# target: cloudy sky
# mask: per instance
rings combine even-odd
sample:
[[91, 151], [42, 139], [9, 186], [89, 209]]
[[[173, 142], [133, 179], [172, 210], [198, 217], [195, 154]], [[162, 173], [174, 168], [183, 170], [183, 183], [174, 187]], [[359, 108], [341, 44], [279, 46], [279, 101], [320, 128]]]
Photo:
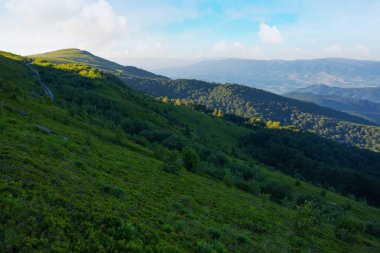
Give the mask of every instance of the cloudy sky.
[[207, 58], [221, 58], [230, 57], [264, 59], [286, 59], [335, 57], [380, 60], [380, 0], [264, 0], [260, 1], [250, 0], [138, 0], [0, 0], [0, 50], [10, 51], [19, 54], [25, 55], [65, 48], [78, 48], [90, 51], [100, 56], [115, 60], [124, 64], [135, 64], [143, 67], [154, 68], [189, 62]]

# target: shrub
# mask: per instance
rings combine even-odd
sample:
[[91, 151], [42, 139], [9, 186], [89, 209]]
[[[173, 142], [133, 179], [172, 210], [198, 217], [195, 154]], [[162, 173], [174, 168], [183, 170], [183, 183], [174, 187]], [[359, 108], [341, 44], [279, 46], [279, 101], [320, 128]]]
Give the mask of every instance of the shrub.
[[163, 167], [164, 171], [169, 172], [167, 173], [177, 174], [180, 170], [182, 167], [182, 162], [177, 152], [169, 152], [167, 157], [165, 158], [164, 159], [164, 165]]
[[198, 171], [200, 163], [200, 159], [196, 151], [189, 147], [185, 147], [182, 151], [182, 158], [184, 163], [184, 167], [189, 171], [194, 172]]
[[222, 168], [217, 167], [213, 164], [208, 162], [201, 161], [200, 164], [200, 171], [213, 178], [220, 179], [218, 180], [223, 180], [226, 174], [225, 170], [221, 169]]
[[216, 253], [216, 252], [213, 248], [211, 244], [204, 241], [198, 241], [196, 244], [196, 252], [201, 253]]
[[164, 224], [161, 226], [161, 230], [167, 233], [171, 233], [173, 231], [173, 227], [169, 224]]
[[378, 223], [377, 223], [372, 222], [367, 224], [365, 232], [368, 234], [372, 235], [376, 237], [380, 238], [380, 224]]
[[315, 208], [312, 202], [309, 202], [307, 200], [304, 204], [297, 206], [297, 210], [296, 219], [294, 225], [294, 229], [297, 234], [302, 235], [306, 235], [306, 233], [312, 229], [318, 222], [318, 212]]
[[198, 241], [195, 248], [196, 248], [195, 252], [200, 253], [223, 253], [227, 252], [226, 248], [225, 247], [222, 243], [218, 241], [214, 241], [211, 243], [210, 243], [203, 241]]
[[208, 156], [207, 161], [208, 161], [216, 165], [217, 166], [222, 166], [228, 163], [228, 157], [224, 154], [220, 152], [216, 151], [214, 151]]
[[226, 166], [232, 174], [236, 175], [243, 179], [243, 180], [248, 181], [256, 177], [256, 171], [252, 168], [246, 165], [239, 164], [235, 163], [230, 163], [226, 165]]
[[236, 187], [244, 191], [255, 195], [259, 195], [260, 193], [260, 188], [259, 183], [253, 180], [249, 181], [237, 180], [236, 183]]
[[363, 231], [364, 227], [362, 221], [351, 215], [346, 215], [344, 216], [339, 216], [337, 220], [335, 226], [335, 234], [338, 239], [346, 241], [354, 239], [356, 234], [357, 234], [362, 231]]
[[277, 181], [271, 180], [272, 181], [267, 181], [262, 184], [261, 187], [261, 192], [268, 193], [271, 195], [271, 199], [278, 202], [286, 198], [291, 199], [292, 197], [291, 191], [291, 187], [285, 184], [281, 183]]
[[222, 235], [220, 231], [220, 230], [213, 228], [212, 227], [209, 231], [209, 233], [210, 237], [214, 240], [219, 239]]
[[122, 120], [121, 125], [122, 129], [126, 132], [134, 134], [136, 134], [146, 129], [150, 129], [150, 126], [146, 122], [139, 120], [130, 118], [126, 118]]
[[103, 184], [102, 187], [102, 191], [107, 194], [112, 195], [118, 198], [119, 198], [123, 197], [125, 192], [124, 191], [122, 188], [109, 184]]

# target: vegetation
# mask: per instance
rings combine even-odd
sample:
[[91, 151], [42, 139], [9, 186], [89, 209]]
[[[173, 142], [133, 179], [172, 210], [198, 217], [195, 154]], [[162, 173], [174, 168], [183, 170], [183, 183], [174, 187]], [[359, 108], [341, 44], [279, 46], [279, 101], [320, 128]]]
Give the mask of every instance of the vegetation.
[[[364, 252], [379, 252], [380, 241], [376, 233], [376, 224], [380, 224], [380, 210], [329, 190], [322, 198], [320, 188], [305, 181], [306, 175], [293, 175], [303, 182], [294, 187], [296, 179], [278, 172], [267, 165], [280, 166], [267, 163], [258, 155], [254, 154], [245, 140], [262, 131], [268, 131], [280, 142], [284, 140], [278, 132], [289, 138], [289, 147], [300, 155], [300, 148], [293, 138], [299, 141], [312, 137], [310, 143], [322, 143], [327, 153], [337, 149], [342, 158], [335, 161], [336, 169], [351, 170], [351, 160], [345, 161], [351, 153], [360, 152], [355, 159], [356, 164], [364, 164], [355, 171], [376, 179], [373, 168], [366, 166], [379, 155], [323, 140], [315, 135], [288, 130], [243, 123], [237, 124], [225, 119], [230, 116], [216, 117], [204, 112], [161, 102], [128, 88], [116, 76], [82, 65], [59, 65], [13, 56], [1, 53], [0, 60], [0, 240], [4, 252], [252, 252], [306, 251], [329, 252], [345, 251]], [[347, 240], [337, 232], [348, 228], [337, 217], [352, 216], [364, 227], [347, 230], [356, 240]], [[308, 224], [315, 211], [319, 216], [318, 228], [308, 230], [301, 224]], [[38, 78], [54, 93], [55, 101], [47, 100]], [[330, 160], [314, 157], [314, 161], [319, 161], [323, 164]], [[313, 201], [311, 216], [308, 202]], [[311, 151], [321, 147], [310, 146]], [[302, 226], [296, 226], [298, 220]]]
[[141, 70], [130, 72], [127, 68], [95, 56], [87, 52], [73, 49], [67, 49], [39, 55], [37, 56], [57, 63], [84, 63], [94, 66], [118, 76], [129, 86], [156, 97], [167, 97], [167, 100], [177, 103], [185, 102], [189, 106], [200, 105], [212, 111], [214, 115], [222, 116], [226, 114], [235, 115], [246, 118], [261, 118], [267, 121], [280, 122], [281, 125], [291, 125], [301, 130], [315, 133], [323, 137], [374, 151], [380, 151], [380, 127], [372, 121], [307, 102], [300, 101], [277, 95], [257, 89], [235, 84], [219, 84], [187, 79], [173, 80]]

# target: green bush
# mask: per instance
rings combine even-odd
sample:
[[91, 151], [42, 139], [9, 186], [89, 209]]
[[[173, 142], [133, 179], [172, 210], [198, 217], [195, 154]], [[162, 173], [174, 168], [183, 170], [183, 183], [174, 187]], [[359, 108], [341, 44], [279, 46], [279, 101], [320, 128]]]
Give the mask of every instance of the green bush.
[[177, 174], [180, 170], [182, 167], [182, 162], [178, 153], [176, 152], [170, 152], [166, 155], [168, 155], [164, 160], [164, 165], [163, 167], [164, 171], [169, 172], [167, 173]]
[[122, 198], [123, 197], [125, 193], [124, 189], [121, 188], [113, 185], [111, 184], [103, 184], [102, 187], [102, 191], [107, 194], [112, 195], [118, 198]]
[[305, 203], [298, 206], [297, 207], [296, 219], [294, 225], [294, 229], [297, 234], [301, 235], [305, 235], [311, 230], [318, 224], [318, 220], [319, 214], [317, 210], [315, 208], [312, 202], [310, 202], [306, 201]]
[[214, 241], [211, 243], [210, 243], [203, 241], [198, 241], [195, 248], [197, 253], [223, 253], [227, 252], [226, 248], [225, 247], [222, 243], [218, 241]]
[[270, 194], [273, 201], [279, 202], [285, 198], [292, 199], [292, 191], [290, 186], [289, 185], [272, 180], [266, 180], [268, 181], [262, 183], [260, 189], [261, 187], [261, 192]]
[[336, 221], [335, 228], [335, 232], [336, 238], [340, 239], [341, 240], [348, 241], [354, 239], [356, 235], [364, 229], [364, 224], [360, 220], [355, 217], [351, 215], [343, 215], [345, 216], [340, 216]]
[[200, 164], [200, 160], [199, 156], [195, 150], [189, 147], [185, 147], [182, 151], [182, 158], [184, 163], [184, 167], [189, 171], [193, 172], [197, 172], [199, 169]]
[[367, 224], [365, 232], [368, 234], [372, 235], [376, 237], [380, 238], [380, 225], [379, 223], [371, 222]]

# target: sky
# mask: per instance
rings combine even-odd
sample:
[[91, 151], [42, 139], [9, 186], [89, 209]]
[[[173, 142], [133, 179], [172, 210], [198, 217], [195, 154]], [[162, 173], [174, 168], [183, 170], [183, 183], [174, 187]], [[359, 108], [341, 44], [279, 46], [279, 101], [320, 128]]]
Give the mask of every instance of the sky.
[[46, 0], [0, 0], [0, 50], [9, 51], [17, 54], [26, 55], [66, 48], [79, 48], [126, 65], [135, 65], [151, 69], [168, 67], [187, 64], [205, 59], [224, 58], [271, 59], [295, 59], [331, 57], [338, 57], [375, 60], [380, 60], [380, 0], [213, 0]]

